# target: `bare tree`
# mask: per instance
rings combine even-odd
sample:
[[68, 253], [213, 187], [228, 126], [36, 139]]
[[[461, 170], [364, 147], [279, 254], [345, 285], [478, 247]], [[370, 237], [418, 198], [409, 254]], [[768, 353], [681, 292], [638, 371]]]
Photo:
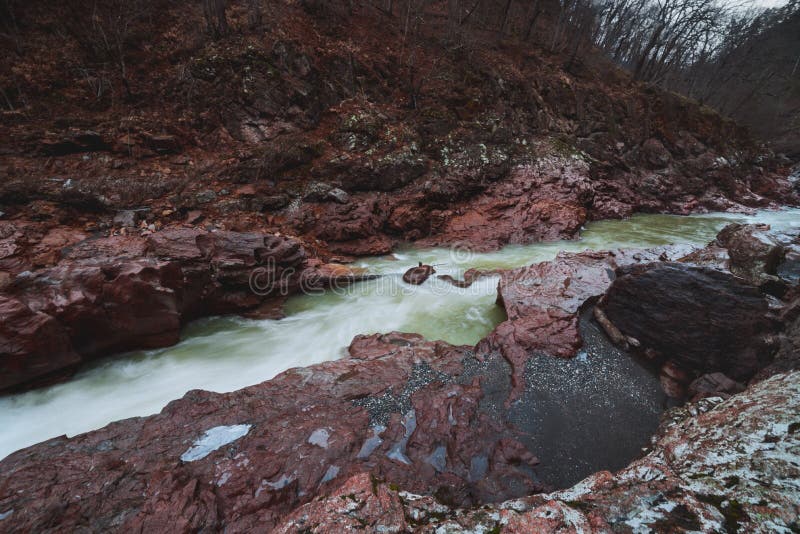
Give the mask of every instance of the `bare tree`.
[[203, 9], [208, 31], [215, 36], [220, 36], [226, 34], [229, 29], [226, 13], [226, 0], [202, 0], [203, 4]]
[[251, 28], [254, 28], [260, 26], [263, 18], [261, 4], [261, 0], [247, 0], [248, 12], [248, 21]]

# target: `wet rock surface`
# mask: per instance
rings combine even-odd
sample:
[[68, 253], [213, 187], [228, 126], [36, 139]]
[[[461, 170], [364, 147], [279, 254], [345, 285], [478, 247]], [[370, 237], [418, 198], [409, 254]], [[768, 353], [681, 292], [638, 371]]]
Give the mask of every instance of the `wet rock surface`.
[[420, 264], [416, 267], [413, 267], [409, 269], [404, 273], [402, 278], [404, 282], [414, 285], [422, 285], [430, 276], [436, 272], [433, 266]]
[[[61, 260], [54, 266], [18, 273], [9, 279], [0, 292], [4, 342], [0, 351], [1, 390], [39, 383], [67, 375], [87, 359], [136, 348], [155, 348], [177, 343], [182, 324], [201, 316], [254, 310], [270, 297], [295, 292], [302, 282], [306, 261], [305, 251], [297, 240], [257, 233], [211, 232], [193, 229], [164, 230], [148, 237], [120, 236], [79, 240], [60, 250]], [[321, 284], [338, 276], [332, 272], [316, 269], [314, 280]], [[251, 287], [251, 277], [255, 274], [256, 288]]]
[[[248, 531], [255, 529], [334, 531], [354, 522], [375, 529], [432, 531], [437, 526], [466, 530], [504, 528], [511, 532], [550, 531], [561, 528], [692, 530], [746, 529], [771, 524], [792, 528], [799, 501], [792, 480], [797, 477], [796, 413], [800, 397], [795, 355], [796, 305], [790, 300], [767, 304], [758, 288], [723, 271], [667, 261], [687, 256], [686, 247], [663, 247], [645, 251], [562, 254], [552, 261], [501, 274], [498, 291], [509, 319], [475, 347], [458, 347], [408, 334], [358, 336], [350, 346], [348, 358], [288, 371], [271, 380], [226, 395], [194, 390], [153, 416], [126, 420], [74, 438], [56, 438], [12, 454], [0, 463], [0, 508], [12, 531], [40, 530], [52, 524], [67, 529], [131, 531], [160, 529]], [[210, 262], [234, 288], [261, 248], [285, 251], [275, 263], [293, 266], [298, 250], [293, 244], [257, 236], [208, 235], [196, 233], [197, 253], [182, 238], [155, 240], [156, 262]], [[705, 360], [684, 340], [704, 340], [720, 322], [690, 319], [719, 313], [739, 317], [737, 309], [748, 311], [749, 325], [732, 322], [755, 339], [766, 332], [783, 343], [774, 360], [744, 344], [725, 358], [706, 348]], [[648, 354], [658, 341], [668, 360], [652, 374], [609, 338], [594, 319], [597, 304], [630, 346]], [[686, 307], [681, 331], [654, 325], [650, 337], [631, 330], [625, 318], [635, 303], [637, 320], [646, 321], [649, 313]], [[643, 458], [636, 459], [674, 386], [698, 399], [699, 403], [668, 411]], [[571, 488], [553, 493], [541, 493], [572, 484], [593, 471], [599, 471]], [[735, 378], [760, 371], [747, 388]], [[504, 327], [523, 334], [497, 337]], [[737, 298], [737, 306], [713, 307]], [[759, 483], [766, 472], [771, 485]]]
[[611, 322], [626, 335], [638, 340], [644, 350], [654, 351], [654, 358], [670, 358], [686, 370], [698, 374], [721, 372], [736, 380], [745, 381], [770, 362], [775, 349], [776, 336], [780, 328], [778, 317], [771, 313], [769, 300], [756, 287], [745, 283], [730, 274], [679, 263], [654, 263], [622, 269], [600, 305]]
[[[388, 483], [371, 480], [368, 474], [354, 476], [328, 496], [298, 508], [278, 527], [277, 532], [334, 532], [341, 525], [358, 524], [368, 529], [422, 532], [478, 532], [541, 533], [609, 531], [632, 532], [764, 532], [797, 529], [800, 495], [793, 481], [799, 474], [796, 461], [800, 439], [797, 429], [797, 409], [800, 404], [800, 375], [794, 373], [778, 375], [728, 400], [710, 399], [668, 411], [645, 456], [616, 473], [601, 471], [564, 490], [468, 509], [452, 507], [430, 496], [410, 493]], [[771, 484], [763, 484], [763, 476], [768, 475]]]

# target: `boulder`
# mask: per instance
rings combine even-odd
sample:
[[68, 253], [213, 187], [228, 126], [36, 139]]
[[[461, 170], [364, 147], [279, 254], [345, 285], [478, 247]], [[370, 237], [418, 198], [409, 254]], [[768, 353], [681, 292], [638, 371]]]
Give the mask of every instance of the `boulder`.
[[424, 265], [420, 262], [418, 266], [408, 269], [403, 275], [403, 281], [409, 284], [416, 285], [422, 285], [430, 276], [436, 272], [433, 266], [428, 265]]
[[0, 369], [0, 391], [22, 385], [35, 379], [44, 379], [54, 373], [72, 369], [80, 363], [81, 359], [72, 349], [68, 333], [64, 327], [52, 317], [44, 313], [35, 312], [18, 300], [0, 295]]
[[686, 370], [697, 375], [708, 373], [721, 372], [736, 380], [746, 380], [770, 362], [775, 348], [774, 340], [781, 323], [772, 315], [768, 300], [758, 289], [727, 273], [705, 268], [675, 263], [651, 263], [620, 269], [616, 278], [600, 304], [606, 316], [622, 333], [637, 340], [643, 350], [649, 349], [666, 359], [671, 359]]
[[730, 258], [730, 271], [755, 285], [759, 285], [773, 283], [778, 281], [776, 275], [779, 265], [783, 262], [786, 251], [784, 246], [774, 236], [769, 234], [769, 225], [741, 224], [734, 223], [727, 226], [719, 232], [716, 238], [716, 243], [726, 249]]

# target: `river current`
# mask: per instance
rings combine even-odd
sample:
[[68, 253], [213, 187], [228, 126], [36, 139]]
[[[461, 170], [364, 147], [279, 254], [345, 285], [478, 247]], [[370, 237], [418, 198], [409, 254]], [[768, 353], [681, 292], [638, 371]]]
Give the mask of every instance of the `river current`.
[[365, 259], [354, 264], [372, 274], [386, 275], [345, 289], [292, 297], [286, 304], [286, 317], [280, 320], [253, 320], [236, 317], [216, 317], [197, 321], [185, 327], [181, 342], [172, 347], [123, 354], [88, 365], [67, 383], [0, 398], [0, 459], [20, 448], [63, 434], [73, 436], [128, 417], [151, 415], [192, 389], [226, 392], [264, 381], [292, 367], [305, 366], [342, 357], [354, 335], [393, 331], [416, 332], [430, 339], [439, 339], [456, 344], [474, 344], [505, 318], [503, 310], [495, 304], [497, 277], [485, 277], [468, 288], [460, 289], [434, 278], [419, 287], [402, 283], [401, 274], [419, 261], [436, 265], [437, 273], [458, 277], [468, 268], [513, 268], [551, 259], [559, 252], [657, 246], [672, 243], [703, 245], [711, 241], [719, 230], [730, 222], [764, 222], [776, 229], [800, 226], [800, 210], [762, 211], [754, 215], [720, 214], [688, 216], [637, 215], [627, 220], [588, 223], [579, 240], [508, 246], [496, 252], [475, 254], [461, 249], [401, 249], [391, 256]]

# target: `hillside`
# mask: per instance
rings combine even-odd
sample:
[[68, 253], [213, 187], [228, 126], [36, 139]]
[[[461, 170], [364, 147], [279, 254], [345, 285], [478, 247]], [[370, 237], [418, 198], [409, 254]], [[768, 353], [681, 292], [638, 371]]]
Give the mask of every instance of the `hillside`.
[[226, 12], [230, 32], [215, 38], [206, 32], [201, 5], [177, 0], [156, 2], [100, 2], [93, 13], [84, 3], [13, 2], [18, 45], [2, 56], [0, 83], [8, 105], [0, 128], [3, 180], [0, 197], [6, 219], [33, 219], [40, 233], [59, 223], [90, 234], [134, 224], [152, 229], [189, 222], [237, 230], [259, 228], [321, 240], [320, 248], [348, 255], [383, 253], [405, 239], [446, 244], [470, 236], [475, 245], [489, 249], [510, 242], [572, 237], [586, 220], [626, 216], [637, 211], [692, 212], [796, 201], [782, 162], [763, 153], [743, 129], [686, 99], [637, 83], [595, 54], [573, 63], [533, 46], [498, 39], [493, 33], [475, 31], [451, 40], [441, 4], [428, 4], [411, 31], [403, 31], [402, 5], [391, 15], [370, 5], [312, 1], [270, 3], [262, 25], [250, 28], [246, 6], [235, 3]]

